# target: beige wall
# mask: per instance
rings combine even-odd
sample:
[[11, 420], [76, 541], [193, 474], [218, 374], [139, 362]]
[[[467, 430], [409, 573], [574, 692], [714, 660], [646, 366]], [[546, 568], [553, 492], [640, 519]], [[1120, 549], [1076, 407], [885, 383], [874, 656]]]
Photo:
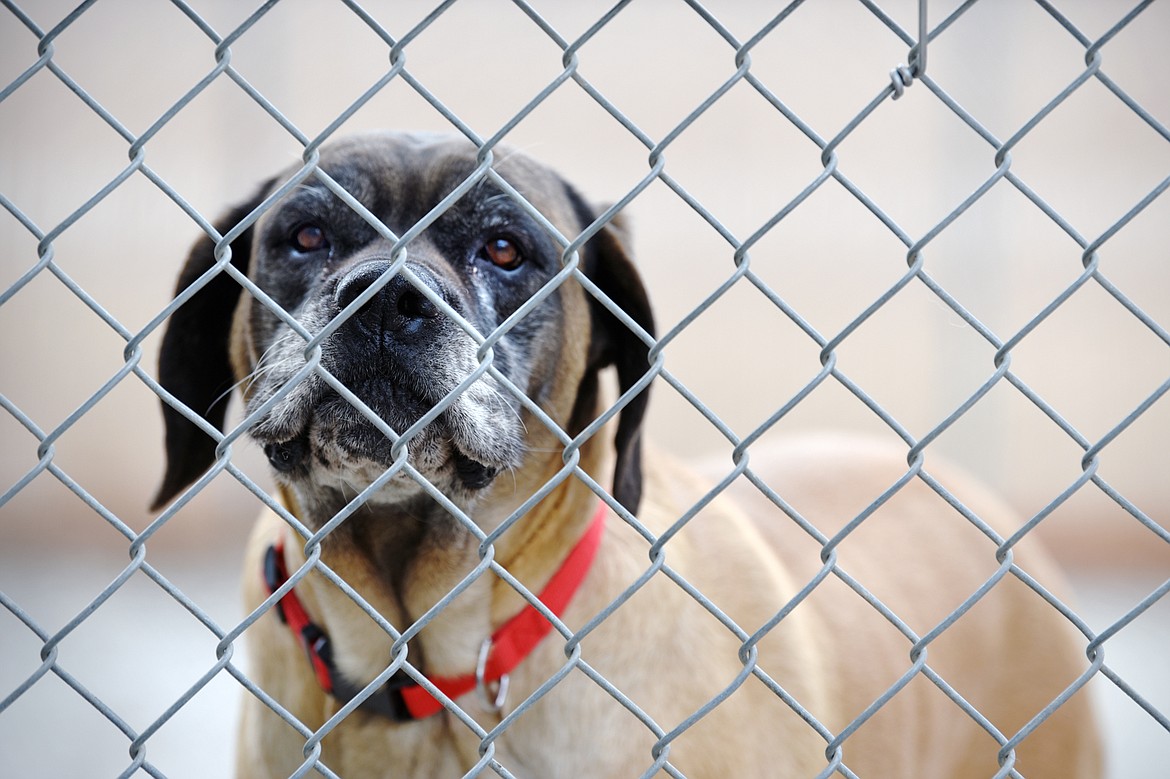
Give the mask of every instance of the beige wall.
[[[1097, 238], [1170, 174], [1170, 144], [1094, 80], [1073, 95], [1013, 149], [1011, 169], [1088, 240]], [[1012, 370], [1089, 440], [1098, 440], [1170, 377], [1170, 348], [1092, 280], [1012, 351]], [[926, 248], [926, 271], [1002, 341], [1009, 338], [1082, 273], [1080, 246], [1003, 180]], [[831, 338], [906, 271], [906, 246], [837, 182], [829, 181], [751, 248], [751, 269], [819, 332]], [[898, 102], [886, 101], [838, 147], [838, 169], [916, 240], [995, 172], [994, 150], [918, 82]], [[665, 171], [743, 241], [821, 172], [820, 149], [743, 82], [738, 84], [665, 149]], [[915, 436], [925, 435], [994, 373], [994, 349], [916, 280], [841, 345], [837, 365]], [[1036, 6], [986, 0], [953, 24], [929, 49], [928, 74], [998, 139], [1007, 139], [1084, 70], [1084, 48]], [[136, 136], [214, 67], [214, 45], [170, 3], [123, 0], [96, 4], [54, 42], [54, 61]], [[651, 138], [661, 139], [735, 71], [734, 50], [682, 2], [638, 0], [579, 50], [579, 72]], [[818, 347], [751, 286], [742, 282], [669, 345], [666, 367], [743, 437], [819, 372]], [[232, 46], [232, 66], [307, 136], [317, 134], [390, 67], [384, 43], [339, 3], [283, 1]], [[408, 71], [477, 133], [487, 138], [561, 72], [561, 51], [511, 2], [460, 1], [406, 48]], [[129, 144], [45, 70], [0, 103], [0, 191], [44, 231], [51, 230], [127, 166]], [[751, 71], [823, 138], [831, 138], [889, 83], [889, 70], [906, 59], [906, 47], [859, 4], [828, 0], [799, 8], [751, 52]], [[53, 262], [135, 334], [168, 302], [174, 275], [198, 228], [157, 188], [138, 172], [53, 241]], [[0, 308], [0, 392], [46, 432], [55, 428], [121, 369], [125, 342], [46, 270]], [[145, 144], [145, 164], [209, 219], [249, 191], [254, 181], [299, 159], [303, 147], [223, 75]], [[1003, 381], [931, 447], [991, 480], [1029, 514], [1041, 509], [1080, 475], [1081, 449], [1018, 391]], [[52, 461], [136, 531], [151, 522], [144, 508], [161, 473], [161, 426], [152, 393], [130, 375], [59, 438]], [[553, 164], [598, 201], [618, 200], [648, 173], [648, 150], [570, 80], [507, 135], [507, 142]], [[732, 248], [662, 182], [654, 182], [629, 207], [637, 252], [664, 334], [734, 271]], [[1162, 196], [1100, 248], [1102, 273], [1164, 328], [1170, 325], [1170, 196]], [[1169, 526], [1170, 492], [1164, 443], [1170, 431], [1170, 400], [1163, 398], [1102, 452], [1099, 473], [1150, 516]], [[0, 543], [125, 544], [54, 477], [44, 473], [0, 509]], [[1170, 124], [1169, 4], [1156, 4], [1102, 49], [1104, 71], [1164, 125]], [[1165, 547], [1090, 484], [1045, 522], [1051, 535], [1091, 541], [1084, 553], [1166, 560]], [[158, 543], [239, 542], [251, 510], [245, 490], [225, 477], [159, 533]], [[652, 436], [685, 455], [726, 453], [731, 447], [672, 388], [660, 382], [655, 390]], [[890, 435], [872, 413], [831, 379], [776, 426], [773, 435], [833, 427]], [[376, 127], [449, 129], [449, 123], [398, 77], [354, 115], [342, 131]], [[11, 415], [0, 412], [0, 489], [7, 489], [36, 464], [36, 441]], [[12, 216], [0, 211], [0, 290], [37, 262], [37, 241]], [[5, 11], [0, 14], [0, 83], [8, 83], [37, 59], [36, 39]], [[772, 2], [711, 2], [710, 9], [742, 42], [773, 14]], [[563, 37], [575, 40], [609, 3], [537, 3]], [[1090, 38], [1101, 35], [1130, 4], [1082, 0], [1059, 3]], [[369, 2], [367, 10], [399, 37], [427, 14], [428, 2]], [[251, 4], [206, 0], [193, 5], [221, 35], [241, 22]], [[26, 2], [36, 23], [51, 28], [73, 3]], [[907, 30], [914, 30], [914, 2], [883, 3]], [[266, 481], [255, 447], [240, 447], [242, 467]], [[153, 371], [158, 334], [146, 338], [143, 364]]]

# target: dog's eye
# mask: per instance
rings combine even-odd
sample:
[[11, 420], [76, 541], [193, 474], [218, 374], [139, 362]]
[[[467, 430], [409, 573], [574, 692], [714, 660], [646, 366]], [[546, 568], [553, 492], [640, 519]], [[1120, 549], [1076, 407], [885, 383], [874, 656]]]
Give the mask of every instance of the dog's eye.
[[496, 266], [506, 270], [512, 270], [520, 266], [524, 259], [517, 245], [507, 238], [497, 237], [489, 240], [482, 249], [483, 255]]
[[322, 228], [315, 224], [308, 223], [296, 227], [291, 237], [291, 247], [298, 252], [308, 254], [329, 249], [329, 242], [326, 233]]

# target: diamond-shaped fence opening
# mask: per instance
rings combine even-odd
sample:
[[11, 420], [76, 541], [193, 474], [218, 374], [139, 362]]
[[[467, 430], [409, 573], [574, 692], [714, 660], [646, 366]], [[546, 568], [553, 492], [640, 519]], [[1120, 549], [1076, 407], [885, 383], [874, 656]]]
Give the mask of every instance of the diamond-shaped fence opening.
[[[0, 113], [7, 125], [14, 128], [13, 141], [20, 141], [24, 154], [10, 158], [7, 162], [14, 180], [23, 180], [41, 165], [47, 164], [65, 149], [77, 153], [84, 150], [68, 185], [50, 197], [48, 192], [23, 198], [10, 209], [18, 219], [29, 219], [35, 224], [58, 225], [118, 174], [126, 165], [125, 145], [117, 134], [51, 73], [41, 69], [6, 95]], [[19, 264], [22, 271], [34, 265], [36, 254]]]
[[[381, 34], [343, 5], [325, 7], [307, 15], [294, 3], [279, 3], [244, 32], [232, 47], [232, 66], [258, 93], [278, 106], [285, 106], [284, 117], [311, 138], [324, 129], [321, 116], [332, 117], [347, 111], [372, 87], [380, 82], [391, 69], [386, 43]], [[309, 114], [296, 108], [297, 102], [287, 98], [302, 91], [318, 95], [314, 112]], [[352, 77], [340, 84], [333, 76], [333, 64], [343, 60]], [[296, 73], [296, 79], [283, 78], [280, 69], [270, 67], [274, 58], [286, 62], [288, 68]], [[335, 31], [328, 39], [319, 36], [319, 27], [323, 23]]]
[[[410, 42], [409, 71], [440, 101], [458, 116], [470, 116], [468, 109], [475, 105], [475, 130], [486, 138], [525, 109], [530, 100], [556, 81], [564, 72], [561, 48], [516, 4], [504, 0], [494, 3], [480, 3], [473, 7], [457, 3], [440, 15]], [[497, 98], [484, 105], [475, 95], [494, 92]], [[502, 82], [510, 85], [507, 91], [497, 89]], [[469, 38], [469, 28], [477, 31]]]
[[[132, 24], [111, 5], [94, 2], [54, 39], [53, 61], [76, 81], [78, 86], [113, 114], [132, 132], [140, 134], [148, 127], [206, 73], [206, 64], [198, 52], [203, 33], [174, 5], [143, 5]], [[126, 89], [133, 72], [149, 61], [157, 76], [137, 83], [134, 89]], [[103, 61], [105, 68], [91, 69], [94, 61]]]
[[[974, 4], [955, 21], [947, 37], [954, 36], [954, 44], [932, 47], [929, 70], [946, 83], [948, 93], [993, 133], [1004, 139], [1020, 127], [1084, 70], [1084, 48], [1058, 24], [1051, 23], [1051, 18], [1041, 4], [1024, 4], [1015, 9], [1002, 4], [981, 2]], [[977, 69], [969, 66], [974, 60], [982, 64]], [[999, 56], [1006, 51], [1012, 52], [1010, 59]], [[1029, 75], [1024, 80], [1017, 77], [1022, 71]], [[1004, 88], [1010, 78], [1012, 87]]]
[[[986, 776], [1032, 776], [1014, 749], [1059, 720], [1068, 698], [1092, 693], [1106, 729], [1109, 777], [1157, 777], [1170, 754], [1170, 685], [1163, 656], [1170, 622], [1170, 491], [1163, 473], [1170, 372], [1164, 218], [1170, 182], [1170, 104], [1161, 78], [1167, 2], [951, 3], [641, 1], [605, 5], [486, 0], [325, 5], [282, 0], [247, 9], [227, 1], [61, 6], [3, 1], [0, 13], [0, 359], [0, 750], [12, 775], [204, 776], [230, 771], [239, 697], [282, 724], [290, 775], [339, 776], [332, 747], [388, 679], [420, 684], [440, 702], [465, 749], [431, 775], [556, 776], [566, 765], [524, 766], [507, 744], [538, 733], [552, 755], [582, 755], [574, 723], [543, 723], [567, 697], [607, 712], [638, 759], [615, 765], [617, 747], [581, 757], [572, 775], [683, 776], [710, 732], [723, 732], [727, 751], [760, 749], [727, 719], [737, 697], [811, 735], [808, 755], [776, 743], [774, 761], [803, 760], [822, 775], [855, 776], [856, 756], [897, 728], [911, 694], [956, 727], [977, 725]], [[385, 437], [391, 464], [311, 529], [279, 503], [262, 450], [248, 435], [265, 414], [233, 407], [218, 435], [212, 469], [162, 511], [145, 511], [162, 468], [155, 395], [191, 420], [203, 418], [159, 386], [155, 360], [164, 327], [183, 301], [211, 285], [225, 285], [289, 327], [275, 399], [325, 386]], [[554, 489], [589, 489], [611, 501], [580, 462], [601, 423], [628, 414], [647, 384], [654, 384], [648, 435], [680, 453], [706, 456], [711, 485], [678, 494], [682, 512], [657, 533], [623, 510], [608, 531], [646, 553], [587, 624], [566, 625], [540, 602], [534, 580], [494, 556], [526, 533], [526, 511]], [[250, 675], [277, 600], [244, 614], [233, 600], [250, 519], [263, 504], [279, 514], [307, 557], [273, 588], [324, 591], [381, 645], [378, 676], [328, 719], [281, 699]], [[388, 247], [389, 268], [334, 319], [307, 329], [274, 288], [230, 265], [222, 249], [271, 211], [275, 197], [216, 222], [280, 169], [281, 195], [314, 190]], [[512, 316], [484, 328], [447, 304], [401, 259], [480, 187], [532, 218], [565, 266]], [[396, 429], [322, 357], [322, 344], [372, 296], [402, 281], [412, 306], [434, 307], [475, 354], [420, 420]], [[327, 566], [320, 550], [392, 480], [413, 483], [449, 516], [471, 549], [445, 594], [419, 609], [380, 602]], [[564, 468], [481, 525], [404, 457], [430, 423], [485, 387], [564, 459]], [[530, 397], [509, 378], [509, 347], [564, 284], [577, 283], [649, 357], [578, 431], [561, 428], [546, 397]], [[495, 581], [552, 628], [556, 659], [533, 688], [513, 692], [503, 719], [432, 683], [410, 646], [439, 632]], [[1038, 681], [1050, 706], [1019, 722], [999, 716], [996, 699], [968, 686], [950, 651], [996, 588], [1013, 588], [1058, 615], [1088, 655], [1081, 676]], [[440, 207], [389, 226], [361, 186], [316, 167], [322, 145], [352, 132], [379, 128], [443, 130], [479, 145], [478, 164], [448, 184]], [[688, 580], [687, 549], [705, 549], [704, 566], [750, 591], [761, 574], [726, 557], [708, 500], [726, 489], [786, 530], [794, 561], [791, 590], [767, 621], [733, 611]], [[799, 470], [766, 482], [742, 454], [817, 427], [860, 431], [900, 446], [906, 458], [830, 511], [806, 498]], [[861, 706], [826, 717], [813, 684], [784, 670], [817, 660], [777, 653], [809, 608], [858, 605], [856, 624], [833, 625], [841, 642], [885, 635], [900, 643], [902, 660], [853, 680]], [[937, 554], [978, 547], [982, 566], [953, 569], [956, 597], [913, 625], [901, 619], [905, 593], [869, 573], [859, 549], [886, 548], [884, 566], [913, 574], [923, 538], [958, 527]], [[605, 229], [623, 232], [657, 308], [657, 336], [581, 271], [583, 239]], [[505, 179], [512, 148], [553, 164], [593, 204], [588, 236], [567, 232]], [[652, 693], [656, 682], [595, 647], [636, 635], [678, 671], [698, 663], [685, 644], [700, 641], [735, 664], [695, 669], [673, 708]], [[976, 491], [936, 469], [937, 454], [961, 462], [1019, 508], [1015, 528], [984, 525]], [[938, 521], [895, 539], [888, 517], [915, 488], [938, 507]], [[1041, 541], [1062, 556], [1078, 597], [1065, 599], [1053, 573], [1014, 562]], [[174, 279], [193, 240], [205, 236], [221, 245], [208, 268], [175, 291]], [[978, 636], [982, 662], [995, 663], [1029, 637]], [[671, 635], [684, 614], [698, 634]]]
[[[1081, 231], [1094, 236], [1104, 232], [1165, 180], [1163, 172], [1170, 163], [1170, 151], [1156, 146], [1139, 162], [1117, 154], [1120, 149], [1140, 147], [1146, 137], [1164, 137], [1165, 129], [1151, 126], [1102, 85], [1090, 82], [1072, 94], [1017, 145], [1020, 161], [1018, 173], [1040, 195]], [[1081, 163], [1073, 170], [1047, 167], [1044, 173], [1034, 173], [1023, 158], [1039, 156], [1041, 149], [1050, 149], [1056, 135], [1079, 151]]]

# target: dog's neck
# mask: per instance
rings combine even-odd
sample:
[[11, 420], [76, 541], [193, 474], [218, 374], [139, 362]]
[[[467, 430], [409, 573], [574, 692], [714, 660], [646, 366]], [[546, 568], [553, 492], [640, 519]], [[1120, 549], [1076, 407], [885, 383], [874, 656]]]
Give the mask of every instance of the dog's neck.
[[[479, 539], [429, 498], [399, 506], [377, 505], [355, 512], [322, 541], [322, 561], [358, 591], [364, 599], [401, 632], [411, 626], [480, 564]], [[570, 477], [553, 489], [548, 496], [519, 519], [495, 541], [493, 559], [532, 592], [540, 592], [587, 529], [596, 511], [598, 498], [580, 480]], [[409, 660], [431, 675], [458, 675], [472, 669], [482, 640], [523, 608], [525, 602], [508, 583], [489, 571], [470, 584], [429, 621], [412, 645]], [[390, 641], [382, 630], [333, 584], [320, 577], [305, 578], [306, 606], [331, 636], [340, 668], [356, 680], [369, 679], [386, 666]], [[564, 467], [560, 456], [548, 456], [540, 463], [527, 463], [513, 481], [502, 476], [490, 489], [500, 491], [479, 502], [468, 513], [488, 533], [508, 517], [514, 509]], [[581, 463], [588, 473], [601, 473], [607, 447], [599, 444], [581, 447]], [[306, 515], [288, 489], [281, 494], [286, 506], [312, 529], [330, 518]], [[292, 563], [302, 563], [301, 544], [290, 544]]]

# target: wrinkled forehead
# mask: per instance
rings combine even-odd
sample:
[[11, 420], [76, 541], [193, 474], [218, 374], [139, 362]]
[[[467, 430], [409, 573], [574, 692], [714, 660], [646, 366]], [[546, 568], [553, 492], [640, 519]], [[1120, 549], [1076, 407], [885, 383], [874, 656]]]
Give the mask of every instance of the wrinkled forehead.
[[[481, 163], [476, 146], [463, 138], [435, 134], [388, 132], [376, 132], [349, 137], [322, 147], [319, 167], [361, 205], [380, 218], [393, 214], [399, 227], [407, 228], [425, 217], [456, 190], [465, 190], [453, 208], [472, 200], [505, 199], [525, 210], [524, 200], [571, 241], [585, 225], [580, 223], [564, 181], [547, 167], [522, 154], [506, 148], [495, 148], [489, 165]], [[281, 202], [296, 202], [300, 207], [333, 209], [345, 201], [312, 173]], [[273, 188], [278, 188], [296, 172], [295, 167], [278, 179]], [[503, 187], [487, 172], [488, 167], [507, 183]], [[523, 200], [515, 200], [509, 187]]]

